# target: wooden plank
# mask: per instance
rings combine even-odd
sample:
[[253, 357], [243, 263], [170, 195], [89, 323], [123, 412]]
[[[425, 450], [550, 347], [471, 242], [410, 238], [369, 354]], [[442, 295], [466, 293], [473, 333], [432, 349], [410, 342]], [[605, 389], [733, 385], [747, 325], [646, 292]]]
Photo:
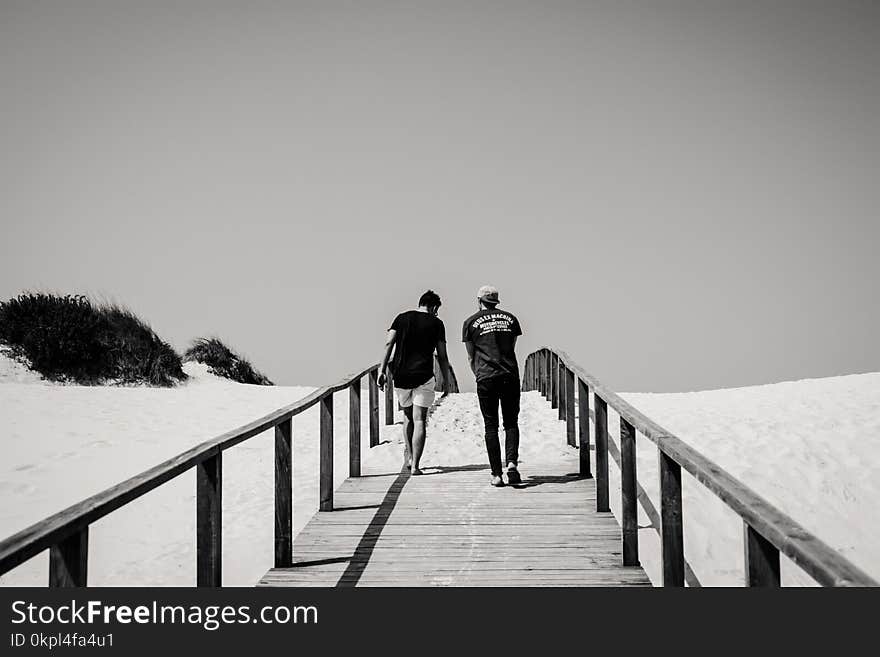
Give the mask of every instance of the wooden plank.
[[610, 511], [608, 464], [607, 406], [604, 400], [594, 392], [595, 433], [596, 449], [596, 471], [597, 511], [602, 512]]
[[586, 478], [592, 478], [590, 459], [590, 440], [589, 417], [589, 390], [587, 384], [579, 378], [577, 379], [578, 389], [578, 403], [579, 465], [579, 475]]
[[220, 587], [222, 582], [222, 453], [218, 452], [215, 456], [200, 463], [197, 467], [196, 479], [197, 483], [197, 587]]
[[779, 587], [781, 582], [780, 575], [780, 561], [779, 550], [745, 522], [744, 524], [744, 537], [745, 569], [746, 573], [745, 582], [747, 587]]
[[[448, 567], [426, 570], [415, 568], [389, 570], [370, 564], [348, 562], [343, 564], [311, 569], [300, 568], [292, 570], [305, 572], [279, 572], [267, 573], [262, 580], [263, 585], [297, 586], [310, 581], [322, 581], [324, 586], [356, 586], [363, 585], [374, 586], [384, 583], [393, 585], [403, 580], [421, 580], [421, 586], [437, 584], [431, 580], [444, 577], [447, 584], [495, 585], [505, 580], [516, 580], [527, 586], [554, 586], [559, 583], [578, 581], [587, 586], [628, 586], [646, 583], [644, 575], [636, 576], [602, 567], [593, 569], [550, 569], [526, 568], [510, 570], [481, 568], [479, 572], [463, 572], [461, 566], [453, 564]], [[354, 575], [348, 574], [345, 570], [356, 571]]]
[[544, 395], [543, 382], [543, 355], [539, 352], [535, 352], [535, 388], [542, 396]]
[[350, 384], [349, 389], [350, 393], [349, 398], [349, 477], [359, 477], [361, 473], [361, 379], [356, 379]]
[[376, 370], [371, 370], [368, 375], [368, 390], [369, 412], [369, 444], [371, 448], [379, 445], [379, 405], [377, 379], [378, 375]]
[[566, 410], [566, 433], [568, 446], [577, 447], [576, 428], [575, 405], [575, 384], [573, 371], [565, 367], [564, 372], [565, 376]]
[[557, 360], [557, 367], [555, 372], [555, 376], [557, 380], [558, 415], [558, 419], [564, 421], [566, 418], [566, 403], [567, 399], [566, 392], [566, 385], [565, 366], [561, 361]]
[[392, 374], [388, 371], [384, 389], [385, 397], [385, 425], [394, 425], [394, 392]]
[[620, 418], [621, 470], [621, 512], [622, 520], [623, 564], [629, 566], [639, 565], [638, 552], [637, 494], [636, 438], [633, 426], [623, 418]]
[[85, 527], [50, 548], [49, 587], [87, 587], [88, 553], [88, 542], [89, 528]]
[[[534, 555], [531, 560], [514, 563], [506, 561], [446, 561], [437, 563], [414, 560], [409, 561], [376, 559], [365, 557], [359, 560], [353, 560], [346, 556], [300, 562], [289, 568], [271, 570], [267, 575], [291, 580], [297, 578], [305, 579], [311, 576], [333, 574], [337, 577], [350, 574], [352, 563], [359, 564], [363, 573], [390, 579], [402, 573], [425, 575], [445, 571], [462, 578], [501, 576], [538, 579], [554, 574], [570, 577], [577, 574], [585, 575], [597, 580], [605, 579], [616, 580], [626, 579], [637, 580], [647, 579], [641, 568], [627, 568], [606, 562], [584, 563], [584, 565], [556, 563], [545, 564], [540, 555]], [[474, 564], [468, 572], [461, 572], [461, 567]]]
[[319, 449], [320, 453], [319, 494], [319, 511], [333, 511], [333, 441], [334, 437], [333, 412], [333, 394], [328, 394], [321, 400], [320, 409], [320, 444]]
[[292, 420], [288, 419], [275, 427], [275, 486], [274, 559], [275, 567], [282, 567], [289, 566], [292, 562], [293, 528], [292, 441]]
[[659, 451], [660, 495], [662, 580], [664, 587], [683, 587], [685, 583], [685, 564], [683, 540], [683, 526], [681, 476], [681, 468], [675, 461], [663, 453]]
[[547, 398], [545, 383], [545, 363], [546, 357], [543, 352], [536, 352], [537, 356], [537, 370], [538, 390], [545, 399]]
[[544, 396], [550, 402], [552, 398], [551, 383], [551, 378], [550, 374], [551, 368], [551, 355], [549, 351], [545, 351], [544, 354], [543, 362]]
[[[635, 572], [605, 563], [597, 563], [582, 567], [570, 564], [544, 564], [538, 555], [530, 561], [524, 561], [519, 563], [479, 561], [466, 562], [456, 561], [426, 564], [418, 561], [405, 562], [368, 560], [354, 561], [345, 558], [301, 563], [283, 571], [277, 568], [268, 575], [284, 579], [307, 578], [312, 575], [323, 576], [330, 574], [338, 577], [347, 575], [352, 563], [360, 563], [365, 574], [391, 579], [402, 574], [419, 575], [427, 575], [444, 572], [466, 579], [470, 577], [493, 577], [546, 578], [556, 575], [563, 577], [570, 577], [581, 575], [597, 580], [606, 580], [618, 581], [627, 579], [640, 580], [646, 577], [642, 571]], [[477, 570], [471, 570], [465, 574], [461, 572], [462, 566], [472, 562]]]

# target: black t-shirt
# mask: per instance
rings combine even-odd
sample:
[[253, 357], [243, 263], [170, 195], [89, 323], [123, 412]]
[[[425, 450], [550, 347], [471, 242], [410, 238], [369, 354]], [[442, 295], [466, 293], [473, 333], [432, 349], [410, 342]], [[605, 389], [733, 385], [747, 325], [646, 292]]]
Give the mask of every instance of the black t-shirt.
[[519, 379], [518, 366], [514, 350], [515, 337], [523, 334], [518, 320], [512, 313], [497, 309], [482, 309], [470, 317], [463, 324], [463, 342], [472, 342], [474, 346], [474, 372], [477, 382], [501, 375], [512, 375]]
[[434, 352], [438, 342], [446, 342], [445, 327], [441, 320], [427, 312], [412, 310], [399, 314], [389, 328], [396, 331], [395, 349], [391, 367], [394, 386], [398, 388], [411, 389], [426, 383], [434, 374]]

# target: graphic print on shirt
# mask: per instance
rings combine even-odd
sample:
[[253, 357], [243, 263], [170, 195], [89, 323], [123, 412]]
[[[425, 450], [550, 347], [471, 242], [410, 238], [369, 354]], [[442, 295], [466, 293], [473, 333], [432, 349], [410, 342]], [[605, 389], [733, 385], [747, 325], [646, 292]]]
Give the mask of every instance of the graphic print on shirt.
[[479, 331], [479, 335], [482, 336], [496, 331], [513, 332], [514, 317], [506, 313], [494, 313], [479, 317], [472, 323], [472, 328]]
[[518, 378], [518, 366], [514, 350], [516, 339], [522, 332], [518, 319], [508, 311], [483, 309], [470, 317], [463, 323], [462, 340], [473, 344], [473, 355], [472, 365], [477, 383], [496, 376], [505, 375]]

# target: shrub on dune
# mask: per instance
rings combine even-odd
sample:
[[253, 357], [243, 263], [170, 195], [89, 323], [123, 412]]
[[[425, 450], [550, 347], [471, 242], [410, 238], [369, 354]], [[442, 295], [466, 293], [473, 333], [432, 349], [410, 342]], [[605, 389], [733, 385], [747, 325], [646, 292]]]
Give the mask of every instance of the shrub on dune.
[[241, 383], [259, 385], [275, 385], [265, 375], [258, 371], [246, 360], [227, 347], [223, 342], [216, 338], [197, 338], [184, 355], [184, 361], [192, 361], [207, 365], [213, 374]]
[[167, 387], [186, 378], [180, 356], [143, 321], [130, 311], [115, 305], [99, 305], [80, 295], [61, 296], [41, 293], [25, 293], [8, 301], [0, 302], [0, 341], [29, 362], [31, 368], [50, 380], [71, 381], [83, 384], [118, 383], [144, 383]]
[[146, 381], [154, 385], [171, 386], [175, 380], [181, 380], [187, 378], [182, 368], [182, 359], [169, 344], [161, 340], [155, 332], [131, 311], [117, 306], [108, 306], [103, 309], [111, 330], [107, 334], [106, 349], [116, 371], [115, 378], [125, 382]]

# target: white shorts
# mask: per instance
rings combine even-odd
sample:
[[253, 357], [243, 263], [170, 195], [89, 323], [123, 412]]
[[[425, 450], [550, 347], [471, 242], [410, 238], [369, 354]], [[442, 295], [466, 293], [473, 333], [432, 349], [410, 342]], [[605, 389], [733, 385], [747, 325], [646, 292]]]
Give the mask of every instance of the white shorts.
[[414, 405], [425, 408], [430, 408], [434, 402], [435, 396], [435, 377], [432, 376], [427, 382], [413, 389], [405, 389], [394, 387], [396, 392], [399, 404], [403, 409]]

